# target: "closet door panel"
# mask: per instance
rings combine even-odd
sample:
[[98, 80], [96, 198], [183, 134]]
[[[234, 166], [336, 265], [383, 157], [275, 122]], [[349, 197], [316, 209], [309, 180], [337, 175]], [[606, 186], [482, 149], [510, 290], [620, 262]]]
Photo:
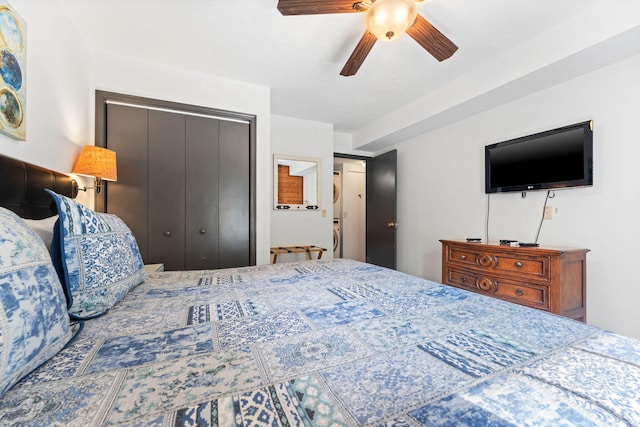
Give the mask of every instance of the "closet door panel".
[[250, 264], [250, 237], [249, 233], [250, 211], [250, 187], [249, 124], [226, 121], [220, 121], [219, 162], [219, 203], [220, 215], [219, 252], [220, 267], [228, 267], [245, 266]]
[[119, 216], [131, 230], [137, 241], [144, 262], [148, 262], [147, 189], [147, 143], [148, 137], [147, 110], [114, 104], [107, 104], [106, 137], [106, 148], [116, 151], [118, 168], [118, 182], [108, 182], [108, 192], [105, 201], [105, 211]]
[[186, 254], [186, 269], [213, 269], [218, 268], [218, 237], [219, 233], [218, 224], [218, 120], [204, 117], [186, 116]]
[[185, 264], [185, 115], [153, 110], [149, 110], [149, 258], [151, 263], [163, 263], [166, 270], [184, 270]]

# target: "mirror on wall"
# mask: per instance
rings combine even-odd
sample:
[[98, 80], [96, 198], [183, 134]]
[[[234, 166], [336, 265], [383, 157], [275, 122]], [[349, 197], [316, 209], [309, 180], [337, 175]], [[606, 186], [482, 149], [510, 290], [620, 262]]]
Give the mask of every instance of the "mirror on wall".
[[316, 158], [276, 154], [274, 157], [274, 209], [279, 210], [298, 210], [311, 211], [319, 209], [319, 196], [318, 185], [319, 181], [318, 177], [320, 160]]

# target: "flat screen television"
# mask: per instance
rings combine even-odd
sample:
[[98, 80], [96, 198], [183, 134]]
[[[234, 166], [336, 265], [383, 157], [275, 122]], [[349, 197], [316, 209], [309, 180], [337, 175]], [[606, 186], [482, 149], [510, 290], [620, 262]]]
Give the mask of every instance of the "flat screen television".
[[486, 193], [525, 191], [585, 186], [593, 185], [593, 134], [591, 121], [588, 121], [485, 146], [485, 187]]

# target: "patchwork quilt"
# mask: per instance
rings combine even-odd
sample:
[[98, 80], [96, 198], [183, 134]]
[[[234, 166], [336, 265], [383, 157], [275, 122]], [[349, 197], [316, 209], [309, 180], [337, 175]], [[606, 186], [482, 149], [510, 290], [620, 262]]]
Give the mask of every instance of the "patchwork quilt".
[[85, 321], [83, 330], [63, 350], [0, 397], [0, 425], [124, 426], [417, 426], [523, 426], [527, 425], [640, 426], [640, 343], [578, 322], [367, 264], [346, 260], [320, 260], [209, 271], [152, 273], [103, 316]]

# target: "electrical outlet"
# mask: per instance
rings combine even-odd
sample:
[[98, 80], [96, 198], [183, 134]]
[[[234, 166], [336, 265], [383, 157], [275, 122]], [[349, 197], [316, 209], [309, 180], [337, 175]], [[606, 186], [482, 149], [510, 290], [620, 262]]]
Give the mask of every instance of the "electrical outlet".
[[553, 219], [554, 215], [554, 208], [551, 206], [546, 206], [544, 210], [544, 218], [545, 220], [549, 220]]

